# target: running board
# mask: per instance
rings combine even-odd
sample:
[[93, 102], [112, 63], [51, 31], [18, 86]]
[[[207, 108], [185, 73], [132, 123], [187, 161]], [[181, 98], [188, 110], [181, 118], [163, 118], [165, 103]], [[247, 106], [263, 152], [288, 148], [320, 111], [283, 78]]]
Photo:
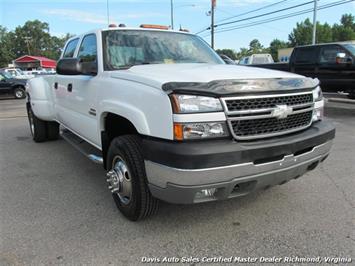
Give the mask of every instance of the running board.
[[103, 164], [103, 159], [101, 155], [101, 151], [90, 144], [81, 138], [70, 131], [66, 129], [62, 129], [60, 133], [63, 139], [64, 139], [75, 148], [89, 159], [95, 163], [99, 164]]

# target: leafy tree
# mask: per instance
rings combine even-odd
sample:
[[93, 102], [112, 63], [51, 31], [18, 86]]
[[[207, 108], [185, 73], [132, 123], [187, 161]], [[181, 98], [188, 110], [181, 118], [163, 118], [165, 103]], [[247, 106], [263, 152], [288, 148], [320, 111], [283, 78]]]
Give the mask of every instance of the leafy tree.
[[344, 14], [341, 19], [341, 24], [334, 24], [332, 29], [333, 33], [333, 41], [340, 41], [355, 40], [355, 18], [353, 15], [349, 14]]
[[236, 56], [239, 61], [241, 58], [242, 58], [250, 55], [249, 50], [250, 49], [244, 48], [240, 48], [240, 50], [241, 51], [237, 52]]
[[232, 60], [236, 60], [237, 59], [235, 51], [232, 49], [217, 49], [216, 52], [220, 55], [225, 55], [232, 59]]
[[50, 36], [48, 23], [37, 20], [32, 21], [28, 21], [22, 26], [18, 26], [14, 31], [8, 32], [2, 26], [0, 29], [0, 35], [6, 37], [0, 37], [0, 41], [1, 45], [0, 50], [1, 51], [0, 58], [0, 65], [5, 66], [13, 60], [21, 56], [28, 54], [28, 55], [43, 56], [56, 60], [59, 58], [62, 49], [65, 43], [73, 35], [67, 34], [63, 37]]
[[5, 67], [14, 59], [14, 55], [11, 49], [11, 43], [9, 38], [9, 34], [6, 28], [0, 25], [0, 67]]
[[289, 40], [292, 46], [310, 44], [312, 40], [312, 35], [313, 25], [308, 18], [303, 22], [299, 23], [296, 24], [296, 28], [293, 29], [292, 33], [289, 34]]
[[263, 52], [264, 48], [258, 39], [254, 39], [250, 42], [249, 47], [249, 53], [252, 54]]
[[[344, 14], [341, 19], [341, 24], [335, 24], [332, 26], [326, 23], [324, 24], [317, 22], [317, 34], [316, 39], [317, 43], [324, 43], [342, 41], [355, 40], [355, 17], [350, 14]], [[296, 26], [293, 30], [289, 35], [289, 40], [292, 46], [311, 44], [312, 40], [313, 25], [308, 18], [304, 21], [296, 24]]]
[[342, 14], [341, 21], [340, 19], [342, 25], [347, 28], [350, 28], [355, 31], [355, 17], [353, 15], [349, 14], [344, 14], [343, 16]]

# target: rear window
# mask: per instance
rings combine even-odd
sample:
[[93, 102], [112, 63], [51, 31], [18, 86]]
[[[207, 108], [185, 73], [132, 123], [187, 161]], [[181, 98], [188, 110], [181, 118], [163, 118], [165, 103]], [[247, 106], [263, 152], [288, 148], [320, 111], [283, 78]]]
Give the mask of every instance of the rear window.
[[316, 63], [317, 59], [317, 47], [301, 47], [296, 50], [296, 56], [295, 63], [300, 64], [306, 63], [313, 64], [311, 63]]
[[269, 61], [267, 57], [254, 57], [253, 60], [253, 64], [264, 64], [269, 63]]
[[63, 54], [63, 58], [72, 58], [74, 55], [76, 47], [78, 43], [79, 39], [77, 38], [78, 39], [71, 40], [67, 45]]

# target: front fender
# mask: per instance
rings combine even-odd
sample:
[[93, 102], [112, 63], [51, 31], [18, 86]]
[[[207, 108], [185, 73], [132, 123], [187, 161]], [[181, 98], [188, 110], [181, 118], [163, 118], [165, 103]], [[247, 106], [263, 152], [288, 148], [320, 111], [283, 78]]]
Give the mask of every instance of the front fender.
[[105, 125], [104, 124], [104, 120], [107, 114], [107, 113], [111, 113], [116, 114], [125, 118], [129, 120], [135, 127], [138, 133], [145, 135], [150, 135], [150, 129], [147, 120], [147, 118], [143, 112], [134, 106], [127, 103], [117, 101], [113, 100], [105, 100], [100, 103], [100, 108], [101, 112], [100, 117], [100, 132], [104, 129]]

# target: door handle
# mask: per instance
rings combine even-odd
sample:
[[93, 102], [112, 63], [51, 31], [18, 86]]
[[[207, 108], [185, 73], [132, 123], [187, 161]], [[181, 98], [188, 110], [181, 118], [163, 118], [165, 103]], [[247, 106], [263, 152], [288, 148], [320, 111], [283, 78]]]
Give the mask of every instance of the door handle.
[[68, 92], [72, 92], [72, 85], [70, 82], [67, 86], [67, 90]]

